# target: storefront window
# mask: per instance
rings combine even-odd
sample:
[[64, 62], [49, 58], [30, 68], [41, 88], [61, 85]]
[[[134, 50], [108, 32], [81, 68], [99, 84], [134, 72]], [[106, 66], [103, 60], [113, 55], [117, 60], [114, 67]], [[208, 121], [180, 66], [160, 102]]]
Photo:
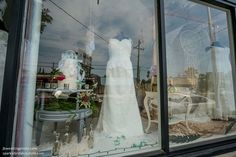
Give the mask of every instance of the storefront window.
[[[15, 143], [27, 143], [31, 140], [31, 147], [36, 148], [40, 155], [46, 156], [51, 154], [57, 156], [95, 156], [114, 155], [121, 156], [152, 151], [159, 149], [158, 132], [158, 111], [159, 104], [157, 59], [158, 55], [156, 46], [156, 28], [155, 24], [156, 16], [154, 0], [150, 1], [140, 0], [122, 0], [118, 2], [114, 0], [105, 1], [81, 0], [67, 1], [45, 0], [32, 3], [29, 8], [35, 14], [31, 16], [34, 25], [30, 27], [33, 35], [38, 27], [37, 21], [41, 14], [41, 22], [39, 47], [37, 51], [37, 35], [27, 38], [29, 39], [25, 44], [26, 55], [30, 58], [24, 64], [26, 69], [21, 70], [28, 73], [22, 74], [21, 82], [24, 87], [19, 89], [22, 93], [20, 103], [19, 110], [27, 128], [27, 133], [32, 132], [32, 138], [21, 138], [20, 132]], [[25, 115], [24, 104], [33, 105], [34, 116]], [[22, 121], [18, 120], [17, 125], [21, 125]], [[35, 85], [29, 85], [27, 81], [31, 82]], [[31, 107], [27, 107], [28, 112]]]
[[230, 34], [231, 30], [231, 24], [229, 20], [229, 14], [227, 10], [210, 6], [203, 4], [199, 4], [186, 0], [165, 0], [165, 14], [166, 42], [168, 85], [168, 98], [169, 120], [169, 129], [170, 145], [173, 146], [193, 142], [197, 142], [235, 134], [236, 128], [234, 125], [235, 121], [235, 105], [233, 74], [236, 74], [231, 70], [234, 65], [234, 54], [231, 42], [231, 38]]

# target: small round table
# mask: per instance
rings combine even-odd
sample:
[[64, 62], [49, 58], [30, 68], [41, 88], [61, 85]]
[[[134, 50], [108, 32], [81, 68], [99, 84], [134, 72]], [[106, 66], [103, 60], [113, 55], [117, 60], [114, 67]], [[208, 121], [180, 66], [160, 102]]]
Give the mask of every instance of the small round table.
[[37, 122], [36, 127], [36, 145], [39, 145], [42, 131], [43, 123], [44, 121], [55, 122], [64, 122], [68, 120], [69, 118], [73, 117], [72, 121], [73, 120], [77, 120], [77, 136], [78, 142], [80, 142], [82, 137], [84, 125], [85, 125], [85, 119], [91, 115], [92, 114], [92, 110], [90, 109], [78, 109], [80, 110], [64, 111], [50, 111], [40, 110], [36, 112], [36, 118]]
[[[45, 103], [46, 93], [52, 93], [57, 91], [58, 90], [63, 91], [61, 92], [69, 94], [76, 93], [77, 93], [77, 97], [80, 92], [90, 92], [94, 90], [90, 89], [80, 89], [76, 90], [68, 89], [42, 89], [40, 88], [36, 90], [38, 97], [38, 102], [40, 106], [40, 111], [39, 109], [36, 113], [36, 145], [39, 145], [40, 143], [41, 133], [42, 133], [43, 121], [47, 121], [54, 122], [54, 124], [57, 124], [57, 122], [66, 122], [70, 117], [74, 116], [73, 119], [73, 120], [77, 120], [77, 128], [78, 142], [80, 142], [82, 137], [84, 125], [85, 125], [85, 119], [91, 115], [92, 115], [92, 110], [90, 109], [79, 109], [79, 105], [77, 101], [76, 106], [76, 110], [66, 111], [50, 111], [44, 110]], [[56, 128], [55, 126], [54, 130]]]

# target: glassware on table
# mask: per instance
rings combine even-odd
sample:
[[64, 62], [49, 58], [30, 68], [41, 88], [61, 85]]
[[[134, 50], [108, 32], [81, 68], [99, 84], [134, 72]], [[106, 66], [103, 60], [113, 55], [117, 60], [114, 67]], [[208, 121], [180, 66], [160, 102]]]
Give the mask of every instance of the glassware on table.
[[69, 84], [64, 84], [64, 89], [68, 89], [67, 90], [69, 89]]
[[89, 84], [85, 84], [85, 89], [88, 90], [89, 88]]

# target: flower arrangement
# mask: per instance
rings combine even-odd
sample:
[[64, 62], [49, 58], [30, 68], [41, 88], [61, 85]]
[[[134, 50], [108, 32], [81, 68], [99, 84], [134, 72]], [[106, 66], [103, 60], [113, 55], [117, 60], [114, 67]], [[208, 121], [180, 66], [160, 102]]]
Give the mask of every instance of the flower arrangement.
[[53, 68], [50, 74], [52, 79], [52, 80], [56, 80], [61, 81], [65, 79], [65, 75], [57, 68], [58, 69]]
[[98, 95], [93, 92], [87, 91], [85, 92], [81, 92], [77, 97], [77, 103], [79, 104], [79, 108], [90, 108], [93, 112], [95, 115], [98, 111], [97, 102], [99, 102], [99, 100], [97, 96]]

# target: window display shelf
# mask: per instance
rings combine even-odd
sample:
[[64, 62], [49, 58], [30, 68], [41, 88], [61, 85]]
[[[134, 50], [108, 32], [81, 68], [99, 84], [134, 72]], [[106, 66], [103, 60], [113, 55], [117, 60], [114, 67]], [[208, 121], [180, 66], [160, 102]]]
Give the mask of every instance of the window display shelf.
[[49, 88], [51, 89], [43, 88], [39, 88], [38, 87], [37, 92], [53, 92], [59, 90], [65, 93], [72, 93], [85, 92], [94, 91], [91, 89], [80, 89], [76, 90], [64, 89], [53, 89]]

